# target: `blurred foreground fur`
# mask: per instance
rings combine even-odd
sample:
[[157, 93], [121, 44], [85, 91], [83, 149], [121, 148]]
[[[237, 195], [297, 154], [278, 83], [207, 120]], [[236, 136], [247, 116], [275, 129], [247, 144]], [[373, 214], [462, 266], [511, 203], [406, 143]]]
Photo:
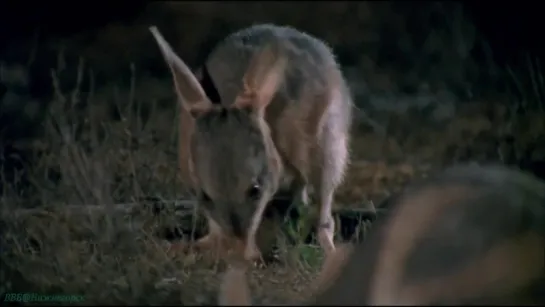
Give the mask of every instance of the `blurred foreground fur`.
[[307, 204], [307, 186], [313, 186], [320, 207], [318, 236], [321, 247], [327, 252], [333, 251], [334, 222], [331, 213], [333, 194], [343, 177], [348, 158], [348, 144], [352, 107], [352, 99], [344, 78], [332, 52], [322, 41], [292, 28], [266, 24], [253, 26], [232, 34], [217, 45], [210, 55], [200, 73], [217, 92], [219, 101], [214, 100], [187, 66], [177, 55], [155, 27], [150, 28], [171, 71], [181, 108], [179, 147], [181, 175], [196, 191], [209, 223], [209, 235], [198, 241], [198, 246], [214, 246], [223, 237], [236, 238], [247, 259], [256, 258], [259, 254], [255, 245], [255, 236], [266, 206], [284, 182], [290, 182], [289, 191], [295, 200]]
[[[420, 183], [414, 184], [391, 200], [389, 212], [385, 218], [377, 222], [366, 241], [353, 249], [347, 246], [340, 248], [325, 263], [318, 281], [318, 294], [309, 303], [316, 305], [398, 305], [509, 304], [544, 305], [545, 299], [545, 183], [527, 174], [501, 166], [460, 165], [451, 168]], [[220, 293], [220, 304], [251, 304], [243, 269], [231, 267], [225, 275]]]

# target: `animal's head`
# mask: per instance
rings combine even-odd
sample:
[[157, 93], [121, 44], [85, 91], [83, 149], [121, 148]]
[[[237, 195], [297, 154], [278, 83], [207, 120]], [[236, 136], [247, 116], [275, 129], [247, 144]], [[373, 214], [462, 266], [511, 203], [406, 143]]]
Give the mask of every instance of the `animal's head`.
[[150, 27], [152, 32], [171, 71], [177, 95], [184, 112], [190, 114], [193, 131], [190, 144], [192, 172], [198, 184], [201, 203], [225, 231], [240, 238], [244, 238], [256, 209], [268, 201], [277, 188], [282, 168], [280, 157], [271, 139], [271, 133], [264, 117], [266, 108], [273, 98], [283, 79], [287, 59], [282, 56], [276, 45], [266, 46], [251, 59], [242, 81], [243, 88], [233, 103], [213, 104], [194, 75], [188, 67], [175, 53], [156, 28]]

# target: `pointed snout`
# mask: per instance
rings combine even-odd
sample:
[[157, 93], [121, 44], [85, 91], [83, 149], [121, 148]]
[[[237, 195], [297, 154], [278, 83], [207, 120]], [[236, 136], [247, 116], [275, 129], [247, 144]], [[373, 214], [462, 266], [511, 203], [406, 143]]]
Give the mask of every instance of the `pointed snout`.
[[232, 203], [215, 203], [216, 209], [214, 213], [215, 218], [227, 235], [245, 241], [248, 233], [253, 212], [248, 206], [248, 204], [240, 203]]

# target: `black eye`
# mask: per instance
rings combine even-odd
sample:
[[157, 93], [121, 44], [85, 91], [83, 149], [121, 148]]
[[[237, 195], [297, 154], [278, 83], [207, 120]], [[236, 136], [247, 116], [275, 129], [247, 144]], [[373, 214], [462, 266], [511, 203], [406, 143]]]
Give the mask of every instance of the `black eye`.
[[250, 199], [254, 200], [258, 200], [261, 196], [261, 186], [258, 184], [253, 184], [247, 191], [247, 197]]
[[209, 196], [202, 190], [201, 189], [200, 195], [200, 199], [205, 202], [211, 202], [211, 200]]

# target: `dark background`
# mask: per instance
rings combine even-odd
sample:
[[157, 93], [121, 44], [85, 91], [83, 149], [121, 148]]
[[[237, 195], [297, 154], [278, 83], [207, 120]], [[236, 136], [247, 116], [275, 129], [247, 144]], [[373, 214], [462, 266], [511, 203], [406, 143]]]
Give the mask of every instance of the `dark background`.
[[[18, 41], [25, 40], [38, 28], [44, 39], [49, 38], [67, 37], [79, 32], [90, 31], [111, 23], [125, 23], [130, 24], [146, 15], [146, 10], [150, 3], [146, 1], [121, 1], [100, 3], [83, 1], [75, 2], [59, 2], [55, 1], [28, 3], [16, 1], [1, 1], [0, 6], [0, 21], [2, 44], [8, 45]], [[460, 1], [471, 19], [493, 47], [495, 55], [503, 61], [508, 60], [522, 52], [528, 52], [536, 56], [542, 56], [545, 51], [545, 46], [538, 37], [542, 24], [542, 19], [540, 6], [537, 2], [523, 1], [518, 5], [508, 2], [496, 2], [492, 5], [482, 1]], [[426, 1], [403, 1], [408, 13]]]
[[[31, 4], [14, 1], [3, 1], [0, 5], [0, 59], [5, 65], [26, 64], [34, 51], [32, 66], [28, 64], [30, 79], [28, 92], [35, 97], [51, 96], [49, 72], [61, 48], [72, 69], [80, 56], [93, 68], [99, 85], [121, 77], [132, 63], [148, 74], [165, 77], [167, 73], [147, 30], [148, 25], [156, 24], [185, 61], [194, 68], [201, 64], [216, 42], [231, 32], [254, 23], [267, 22], [291, 25], [323, 39], [333, 47], [342, 65], [356, 68], [371, 90], [416, 94], [424, 82], [429, 84], [434, 92], [446, 88], [464, 101], [480, 94], [503, 94], [501, 89], [506, 87], [505, 78], [498, 76], [498, 71], [507, 67], [524, 69], [528, 65], [526, 56], [535, 59], [545, 55], [545, 47], [539, 38], [540, 20], [538, 5], [528, 2], [515, 6], [505, 3], [496, 3], [492, 6], [478, 1], [445, 2], [419, 1], [333, 2], [312, 3], [301, 1], [291, 3], [253, 2], [131, 1], [107, 2], [52, 2]], [[431, 39], [444, 47], [425, 48], [425, 43]], [[463, 55], [455, 49], [469, 50], [469, 56]], [[373, 78], [378, 73], [381, 78]]]

